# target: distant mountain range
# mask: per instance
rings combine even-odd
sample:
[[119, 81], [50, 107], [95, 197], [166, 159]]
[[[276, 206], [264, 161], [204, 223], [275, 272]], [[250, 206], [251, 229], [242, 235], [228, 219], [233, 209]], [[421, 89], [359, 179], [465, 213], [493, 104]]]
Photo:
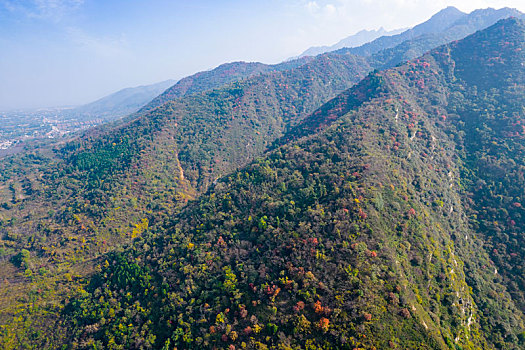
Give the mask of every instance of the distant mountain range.
[[389, 36], [399, 34], [406, 30], [404, 29], [400, 29], [388, 31], [382, 27], [377, 30], [362, 30], [353, 35], [347, 37], [341, 40], [335, 44], [330, 46], [324, 46], [312, 47], [308, 49], [296, 57], [290, 58], [293, 59], [309, 56], [315, 56], [320, 54], [337, 50], [343, 48], [347, 47], [348, 48], [357, 47], [383, 36]]
[[442, 10], [433, 16], [427, 21], [414, 27], [400, 34], [392, 36], [381, 37], [371, 42], [355, 48], [349, 49], [351, 53], [358, 55], [368, 56], [393, 47], [409, 40], [423, 39], [424, 40], [444, 40], [448, 41], [460, 39], [476, 31], [487, 27], [504, 18], [513, 17], [523, 18], [524, 14], [514, 9], [509, 8], [495, 9], [490, 8], [486, 9], [473, 11], [472, 13], [466, 14], [453, 7], [449, 7]]
[[[478, 10], [468, 14], [464, 13], [453, 7], [449, 7], [440, 11], [425, 22], [407, 30], [400, 29], [387, 32], [384, 28], [369, 31], [363, 30], [338, 42], [334, 46], [314, 47], [309, 49], [297, 57], [276, 65], [268, 65], [256, 62], [236, 62], [224, 64], [214, 69], [197, 73], [177, 81], [169, 80], [156, 84], [124, 89], [93, 102], [67, 111], [68, 114], [83, 118], [91, 118], [96, 117], [105, 120], [112, 120], [138, 112], [139, 116], [171, 100], [217, 87], [256, 75], [276, 71], [283, 71], [306, 64], [314, 55], [341, 50], [346, 50], [353, 55], [368, 56], [382, 52], [383, 67], [416, 57], [435, 46], [453, 40], [459, 39], [479, 29], [487, 27], [502, 18], [513, 16], [523, 18], [523, 14], [514, 9], [506, 8], [496, 10], [492, 9]], [[415, 46], [410, 50], [403, 50], [403, 57], [390, 57], [391, 63], [384, 56], [397, 53], [385, 51], [403, 43]]]
[[412, 28], [406, 30], [402, 29], [387, 32], [382, 28], [376, 31], [368, 31], [364, 30], [352, 36], [347, 37], [336, 44], [332, 46], [313, 47], [307, 50], [297, 57], [314, 56], [322, 53], [334, 51], [340, 49], [351, 49], [352, 54], [367, 56], [374, 54], [382, 50], [388, 49], [400, 44], [408, 40], [412, 40], [426, 36], [444, 36], [445, 40], [450, 40], [451, 36], [459, 39], [481, 28], [485, 28], [500, 19], [512, 16], [517, 17], [523, 17], [522, 13], [514, 9], [509, 8], [495, 9], [490, 8], [477, 10], [469, 14], [463, 12], [454, 7], [447, 7], [434, 15], [428, 20]]

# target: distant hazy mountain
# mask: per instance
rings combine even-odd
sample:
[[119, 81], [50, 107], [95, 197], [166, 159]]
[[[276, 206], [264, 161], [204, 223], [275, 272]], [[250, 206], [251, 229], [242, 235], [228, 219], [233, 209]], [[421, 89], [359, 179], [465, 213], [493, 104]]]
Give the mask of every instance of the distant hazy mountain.
[[154, 84], [123, 89], [93, 102], [73, 109], [70, 113], [75, 115], [87, 117], [93, 117], [105, 119], [121, 117], [135, 112], [174, 84], [175, 80], [168, 80]]
[[388, 31], [382, 27], [377, 30], [362, 30], [353, 35], [347, 37], [341, 40], [335, 44], [331, 46], [322, 46], [312, 47], [308, 49], [295, 58], [298, 58], [308, 56], [315, 56], [320, 54], [337, 50], [346, 47], [357, 47], [383, 36], [389, 36], [399, 34], [407, 29], [399, 29]]
[[516, 17], [523, 18], [523, 14], [516, 9], [504, 8], [496, 10], [491, 8], [476, 10], [469, 14], [464, 13], [453, 7], [447, 7], [434, 15], [429, 20], [418, 25], [400, 34], [391, 36], [383, 36], [373, 41], [350, 50], [351, 53], [362, 56], [370, 56], [382, 50], [389, 49], [406, 41], [430, 35], [439, 36], [447, 35], [447, 40], [456, 40], [461, 39], [473, 33], [478, 30], [486, 28], [501, 19], [512, 17]]
[[[333, 46], [327, 47], [326, 52], [341, 50], [349, 52], [340, 52], [363, 56], [374, 56], [369, 58], [376, 68], [386, 68], [416, 57], [433, 48], [453, 40], [459, 40], [473, 33], [478, 30], [487, 28], [501, 19], [513, 16], [523, 18], [523, 14], [515, 9], [505, 8], [497, 10], [489, 8], [474, 11], [468, 15], [453, 7], [448, 7], [437, 13], [428, 20], [412, 28], [396, 34], [403, 30], [386, 31], [383, 27], [375, 31], [368, 31], [364, 30], [342, 40]], [[301, 66], [311, 60], [317, 54], [315, 50], [321, 48], [310, 48], [299, 56], [276, 65], [268, 65], [256, 62], [235, 62], [223, 64], [211, 70], [200, 72], [182, 79], [141, 108], [138, 114], [144, 114], [174, 99], [215, 88], [260, 74], [286, 70]], [[364, 45], [358, 46], [363, 41]]]

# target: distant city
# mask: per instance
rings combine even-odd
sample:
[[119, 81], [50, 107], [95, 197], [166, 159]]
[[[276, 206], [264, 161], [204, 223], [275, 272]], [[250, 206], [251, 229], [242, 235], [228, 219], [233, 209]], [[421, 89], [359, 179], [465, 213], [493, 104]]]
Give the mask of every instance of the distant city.
[[105, 121], [101, 118], [80, 119], [68, 112], [68, 110], [53, 109], [51, 110], [25, 111], [7, 112], [0, 113], [0, 150], [8, 150], [22, 145], [29, 140], [48, 139], [58, 139], [95, 126]]

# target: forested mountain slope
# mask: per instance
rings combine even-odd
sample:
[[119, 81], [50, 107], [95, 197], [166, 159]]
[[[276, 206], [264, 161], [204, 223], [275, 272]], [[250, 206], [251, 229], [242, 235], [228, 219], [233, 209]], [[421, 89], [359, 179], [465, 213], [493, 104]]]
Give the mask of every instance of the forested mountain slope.
[[182, 79], [154, 99], [140, 110], [139, 114], [145, 113], [171, 100], [177, 99], [187, 95], [217, 88], [227, 84], [259, 74], [275, 71], [282, 71], [298, 67], [308, 62], [312, 58], [302, 58], [291, 61], [273, 65], [268, 65], [257, 62], [234, 62], [221, 65], [214, 69], [208, 71], [200, 72], [188, 77]]
[[163, 221], [216, 178], [248, 162], [255, 156], [262, 153], [268, 144], [283, 133], [287, 125], [296, 123], [332, 97], [361, 79], [370, 69], [365, 59], [347, 55], [335, 55], [333, 59], [325, 57], [293, 69], [259, 76], [207, 92], [194, 94], [168, 103], [146, 114], [112, 128], [98, 128], [71, 142], [56, 148], [53, 154], [34, 151], [15, 157], [6, 158], [0, 165], [3, 186], [0, 190], [1, 205], [0, 210], [3, 256], [1, 278], [8, 282], [0, 286], [1, 321], [4, 326], [2, 341], [5, 348], [16, 348], [23, 344], [51, 344], [56, 340], [35, 336], [42, 328], [32, 326], [36, 317], [50, 325], [59, 309], [60, 301], [68, 295], [80, 277], [89, 274], [97, 257], [135, 239], [148, 227]]
[[362, 90], [374, 93], [334, 119], [330, 112], [336, 103], [316, 114], [320, 127], [298, 140], [279, 147], [244, 168], [218, 181], [207, 193], [184, 208], [170, 223], [143, 234], [129, 251], [109, 255], [87, 287], [64, 309], [71, 326], [71, 344], [80, 348], [266, 348], [322, 348], [519, 349], [525, 346], [522, 274], [523, 253], [521, 204], [523, 193], [525, 84], [525, 23], [511, 18], [458, 42], [438, 48], [420, 58], [384, 72], [375, 72], [344, 95], [358, 96]]
[[[345, 52], [335, 52], [308, 60], [289, 69], [261, 74], [215, 89], [207, 88], [202, 79], [194, 92], [163, 104], [149, 112], [111, 128], [99, 128], [55, 149], [53, 154], [30, 150], [26, 154], [5, 159], [0, 165], [0, 223], [2, 258], [0, 275], [5, 282], [0, 285], [0, 320], [2, 324], [2, 345], [7, 348], [40, 347], [61, 341], [42, 336], [59, 314], [64, 300], [70, 296], [103, 255], [145, 234], [148, 228], [158, 226], [176, 213], [190, 200], [207, 189], [219, 177], [235, 170], [261, 155], [274, 140], [293, 129], [302, 137], [316, 132], [351, 111], [371, 105], [387, 92], [378, 75], [372, 75], [350, 92], [351, 99], [340, 97], [352, 102], [344, 105], [335, 100], [315, 114], [308, 116], [325, 102], [361, 79], [377, 65], [368, 58], [358, 57]], [[513, 321], [504, 321], [506, 335]], [[58, 338], [66, 334], [56, 332]], [[330, 110], [336, 114], [322, 112]], [[189, 91], [182, 89], [182, 95]]]

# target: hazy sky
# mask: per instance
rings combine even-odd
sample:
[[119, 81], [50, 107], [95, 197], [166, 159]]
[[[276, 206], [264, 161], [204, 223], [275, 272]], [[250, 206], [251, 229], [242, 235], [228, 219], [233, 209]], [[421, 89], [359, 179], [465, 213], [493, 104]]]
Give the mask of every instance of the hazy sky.
[[525, 12], [525, 0], [0, 0], [0, 110], [19, 108], [70, 105], [86, 103], [122, 88], [183, 77], [227, 62], [239, 60], [275, 63], [300, 53], [311, 46], [332, 44], [362, 29], [375, 29], [381, 26], [390, 29], [412, 26], [425, 20], [444, 7], [452, 5], [467, 13], [477, 8], [512, 6]]

